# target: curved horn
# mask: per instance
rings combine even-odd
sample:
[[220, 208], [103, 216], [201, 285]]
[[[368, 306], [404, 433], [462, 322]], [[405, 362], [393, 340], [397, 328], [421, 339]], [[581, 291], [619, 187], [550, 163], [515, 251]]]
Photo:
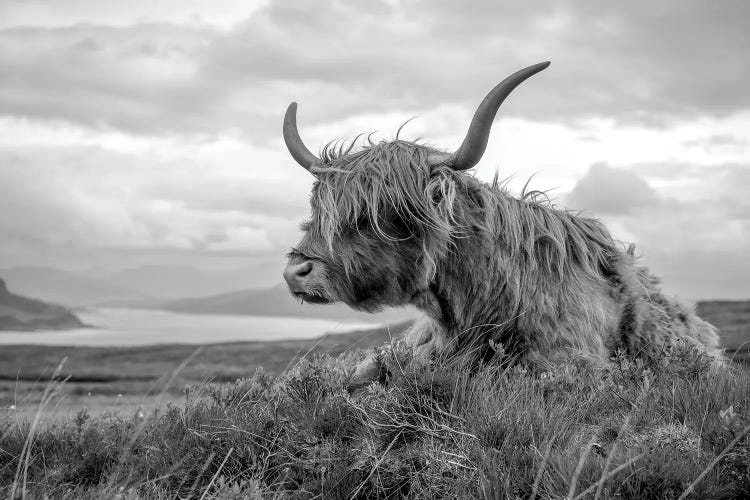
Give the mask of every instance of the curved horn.
[[289, 151], [293, 158], [303, 167], [309, 171], [311, 167], [322, 163], [320, 159], [308, 150], [301, 139], [297, 127], [296, 118], [297, 102], [292, 102], [287, 109], [284, 119], [283, 126], [283, 134], [284, 140]]
[[500, 106], [507, 96], [520, 84], [526, 79], [548, 67], [551, 63], [547, 61], [520, 70], [505, 79], [489, 92], [479, 106], [473, 118], [466, 136], [458, 150], [450, 156], [436, 156], [435, 160], [440, 163], [449, 164], [456, 170], [465, 170], [473, 167], [479, 162], [487, 146], [492, 123]]

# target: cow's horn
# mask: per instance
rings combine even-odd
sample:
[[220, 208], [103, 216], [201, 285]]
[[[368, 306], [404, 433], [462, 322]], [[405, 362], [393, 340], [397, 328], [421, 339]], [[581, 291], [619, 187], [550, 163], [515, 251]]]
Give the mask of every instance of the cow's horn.
[[520, 84], [526, 79], [548, 67], [551, 62], [542, 62], [516, 72], [498, 84], [483, 100], [475, 113], [464, 141], [455, 153], [448, 155], [435, 155], [431, 162], [449, 165], [456, 170], [466, 170], [476, 165], [482, 157], [487, 145], [492, 123], [500, 106], [506, 97]]
[[299, 135], [296, 122], [296, 118], [297, 102], [292, 102], [287, 109], [284, 119], [283, 126], [283, 136], [287, 147], [293, 158], [303, 167], [309, 171], [311, 167], [322, 164], [321, 160], [307, 149]]

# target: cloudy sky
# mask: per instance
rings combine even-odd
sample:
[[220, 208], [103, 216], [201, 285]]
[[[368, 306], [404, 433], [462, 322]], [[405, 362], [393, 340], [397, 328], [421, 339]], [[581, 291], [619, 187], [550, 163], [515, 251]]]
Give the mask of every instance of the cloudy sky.
[[279, 272], [284, 252], [298, 240], [297, 222], [305, 216], [311, 179], [286, 153], [280, 134], [283, 112], [291, 100], [300, 102], [299, 121], [304, 139], [314, 149], [332, 139], [374, 130], [388, 139], [407, 118], [415, 117], [403, 134], [450, 150], [459, 145], [476, 104], [493, 85], [516, 69], [548, 59], [553, 65], [517, 90], [503, 108], [477, 175], [489, 180], [497, 170], [517, 192], [532, 175], [531, 188], [548, 190], [557, 204], [601, 217], [619, 239], [635, 242], [645, 261], [666, 281], [666, 289], [691, 298], [750, 298], [750, 1], [578, 2], [477, 2], [377, 0], [304, 1], [127, 0], [0, 0], [0, 268], [34, 264], [81, 270], [93, 267], [115, 269], [147, 264], [188, 264], [201, 268], [231, 268], [269, 261], [269, 272]]

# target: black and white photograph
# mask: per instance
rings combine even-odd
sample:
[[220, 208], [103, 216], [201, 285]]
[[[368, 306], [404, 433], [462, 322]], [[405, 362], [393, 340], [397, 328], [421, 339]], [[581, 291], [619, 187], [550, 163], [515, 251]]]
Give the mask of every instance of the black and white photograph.
[[593, 1], [289, 0], [0, 0], [0, 498], [145, 500], [334, 499], [750, 499], [750, 2], [740, 0]]

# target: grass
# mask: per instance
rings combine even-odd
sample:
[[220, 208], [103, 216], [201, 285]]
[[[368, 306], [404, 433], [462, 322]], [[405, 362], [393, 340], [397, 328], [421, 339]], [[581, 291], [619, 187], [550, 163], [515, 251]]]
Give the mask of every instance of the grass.
[[[740, 370], [715, 373], [703, 357], [686, 348], [673, 350], [656, 360], [629, 360], [620, 355], [604, 370], [573, 362], [542, 372], [497, 361], [474, 373], [460, 360], [437, 360], [430, 367], [410, 364], [410, 352], [398, 345], [381, 359], [388, 374], [387, 383], [350, 396], [345, 387], [359, 353], [309, 355], [278, 376], [262, 370], [232, 383], [201, 383], [185, 388], [185, 401], [143, 413], [94, 415], [84, 410], [71, 417], [43, 423], [38, 419], [5, 420], [0, 426], [0, 494], [58, 498], [451, 498], [728, 498], [747, 498], [750, 492], [750, 373]], [[40, 404], [50, 406], [63, 386], [65, 369], [58, 369]]]
[[[383, 328], [337, 335], [308, 341], [250, 342], [208, 345], [195, 355], [196, 345], [166, 345], [124, 348], [37, 346], [3, 346], [0, 350], [0, 419], [4, 413], [33, 412], [41, 399], [52, 371], [66, 357], [63, 375], [69, 381], [60, 389], [62, 397], [48, 411], [62, 416], [84, 406], [94, 413], [113, 410], [130, 413], [139, 407], [150, 409], [168, 401], [183, 402], [182, 388], [187, 384], [195, 385], [204, 382], [228, 382], [251, 375], [257, 367], [262, 366], [271, 373], [279, 374], [298, 358], [306, 354], [326, 353], [335, 356], [354, 348], [368, 348], [379, 345], [400, 334], [406, 326], [402, 324], [388, 329]], [[750, 301], [740, 302], [699, 302], [698, 312], [719, 328], [728, 357], [750, 363]], [[189, 356], [194, 356], [192, 360], [167, 387], [168, 375]]]
[[697, 310], [700, 316], [719, 328], [723, 347], [727, 348], [727, 355], [732, 358], [750, 363], [750, 301], [704, 301], [698, 303]]
[[[33, 413], [40, 401], [52, 372], [65, 357], [66, 362], [62, 369], [62, 375], [68, 382], [60, 389], [61, 399], [46, 411], [62, 415], [85, 406], [94, 413], [105, 410], [135, 411], [138, 406], [150, 408], [168, 401], [182, 402], [184, 385], [210, 382], [227, 382], [252, 375], [257, 367], [263, 366], [268, 372], [279, 374], [303, 355], [324, 353], [336, 356], [352, 349], [364, 349], [379, 345], [401, 334], [406, 324], [389, 327], [328, 336], [321, 339], [214, 344], [204, 346], [196, 354], [197, 345], [169, 345], [130, 347], [115, 347], [6, 346], [0, 347], [0, 415], [20, 412]], [[186, 358], [193, 356], [191, 360], [167, 386], [168, 377]]]
[[[605, 370], [573, 362], [544, 372], [521, 366], [509, 367], [499, 352], [496, 361], [474, 372], [460, 360], [436, 360], [431, 366], [412, 366], [409, 351], [398, 347], [382, 356], [388, 383], [352, 395], [345, 390], [352, 368], [364, 350], [399, 334], [404, 325], [390, 331], [383, 329], [306, 341], [262, 342], [196, 346], [156, 346], [141, 348], [88, 348], [4, 346], [0, 356], [0, 497], [44, 498], [360, 498], [749, 498], [750, 490], [750, 372], [738, 362], [730, 372], [712, 372], [704, 358], [688, 349], [674, 349], [658, 360], [630, 360], [618, 355]], [[738, 360], [747, 359], [747, 349], [737, 348], [749, 337], [750, 310], [736, 304], [709, 303], [701, 313], [721, 328], [723, 340]]]

